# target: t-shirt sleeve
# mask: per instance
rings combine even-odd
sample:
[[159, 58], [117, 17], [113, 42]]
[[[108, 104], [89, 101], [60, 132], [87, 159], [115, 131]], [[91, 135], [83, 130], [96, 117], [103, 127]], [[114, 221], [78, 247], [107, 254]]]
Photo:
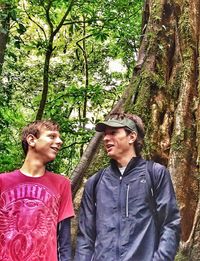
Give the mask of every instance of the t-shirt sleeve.
[[69, 218], [74, 216], [74, 212], [72, 200], [71, 185], [69, 179], [65, 178], [63, 183], [61, 195], [60, 204], [58, 219], [58, 222], [62, 221], [64, 219]]

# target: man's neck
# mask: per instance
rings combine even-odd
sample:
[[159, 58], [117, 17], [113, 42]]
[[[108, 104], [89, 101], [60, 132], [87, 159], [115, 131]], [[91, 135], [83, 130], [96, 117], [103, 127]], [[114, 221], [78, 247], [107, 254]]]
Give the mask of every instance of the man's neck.
[[24, 175], [32, 177], [40, 177], [44, 175], [45, 173], [46, 168], [45, 165], [44, 165], [38, 160], [29, 159], [29, 157], [26, 157], [26, 158], [23, 165], [22, 166], [20, 170]]
[[120, 167], [126, 167], [130, 161], [133, 157], [136, 157], [136, 155], [134, 154], [131, 155], [127, 157], [124, 157], [117, 159], [116, 160], [118, 167], [122, 168]]

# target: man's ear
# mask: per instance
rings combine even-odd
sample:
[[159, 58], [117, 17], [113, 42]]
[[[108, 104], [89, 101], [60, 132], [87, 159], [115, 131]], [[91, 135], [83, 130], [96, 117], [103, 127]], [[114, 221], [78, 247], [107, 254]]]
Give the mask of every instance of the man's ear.
[[129, 135], [129, 144], [133, 144], [137, 138], [137, 133], [133, 131], [133, 133], [132, 131]]
[[35, 142], [36, 138], [34, 135], [30, 134], [29, 134], [26, 139], [28, 144], [30, 147], [34, 147], [35, 146]]

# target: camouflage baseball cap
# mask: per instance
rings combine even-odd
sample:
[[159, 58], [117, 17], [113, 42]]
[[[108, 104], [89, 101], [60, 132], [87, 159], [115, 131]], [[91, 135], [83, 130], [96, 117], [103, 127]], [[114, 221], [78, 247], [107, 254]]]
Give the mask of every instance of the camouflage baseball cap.
[[104, 132], [107, 126], [108, 127], [121, 128], [126, 127], [130, 129], [132, 131], [136, 131], [134, 132], [138, 133], [137, 128], [135, 122], [127, 118], [122, 118], [124, 119], [110, 119], [104, 122], [100, 122], [96, 124], [95, 130], [99, 132]]

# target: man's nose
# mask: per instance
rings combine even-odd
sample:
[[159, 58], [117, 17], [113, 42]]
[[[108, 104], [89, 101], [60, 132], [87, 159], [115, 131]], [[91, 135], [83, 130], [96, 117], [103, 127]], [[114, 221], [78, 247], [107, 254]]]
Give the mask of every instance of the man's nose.
[[109, 134], [106, 134], [105, 132], [103, 139], [103, 141], [108, 141], [110, 138]]
[[58, 144], [62, 145], [63, 143], [63, 142], [60, 137], [57, 137], [56, 142]]

